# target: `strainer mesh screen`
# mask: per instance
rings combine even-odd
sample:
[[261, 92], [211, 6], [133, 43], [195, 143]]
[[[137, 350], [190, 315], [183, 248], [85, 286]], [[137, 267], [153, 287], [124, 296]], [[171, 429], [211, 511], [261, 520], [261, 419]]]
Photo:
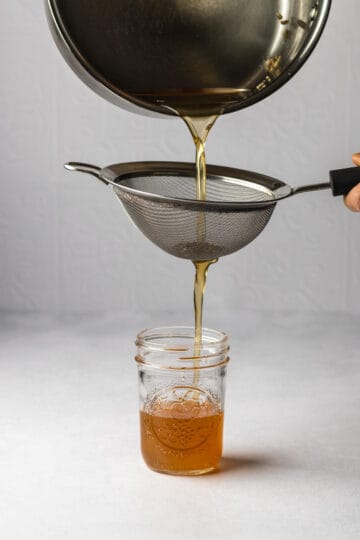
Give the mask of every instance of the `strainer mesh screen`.
[[[275, 205], [271, 191], [260, 185], [235, 179], [212, 176], [207, 179], [207, 201], [213, 201], [217, 203], [201, 208], [188, 202], [195, 199], [195, 179], [191, 176], [163, 175], [144, 175], [122, 179], [114, 189], [132, 220], [145, 236], [165, 251], [175, 256], [196, 261], [213, 259], [235, 252], [248, 244], [263, 230], [271, 216]], [[239, 202], [246, 203], [263, 202], [270, 201], [263, 206], [230, 208], [222, 203]], [[150, 198], [154, 195], [160, 195], [168, 199], [160, 201]], [[122, 188], [132, 188], [127, 190]]]

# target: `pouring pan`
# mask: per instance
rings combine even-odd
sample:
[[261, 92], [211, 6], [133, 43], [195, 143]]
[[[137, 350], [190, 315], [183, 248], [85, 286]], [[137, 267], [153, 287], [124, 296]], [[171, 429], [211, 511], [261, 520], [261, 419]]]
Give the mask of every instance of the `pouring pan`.
[[142, 115], [146, 110], [170, 115], [181, 113], [184, 106], [188, 114], [205, 115], [232, 112], [256, 103], [274, 92], [290, 79], [301, 67], [314, 49], [322, 33], [330, 10], [332, 0], [92, 0], [45, 0], [49, 23], [56, 43], [67, 62], [83, 81], [100, 95], [115, 104], [133, 111], [138, 106]]

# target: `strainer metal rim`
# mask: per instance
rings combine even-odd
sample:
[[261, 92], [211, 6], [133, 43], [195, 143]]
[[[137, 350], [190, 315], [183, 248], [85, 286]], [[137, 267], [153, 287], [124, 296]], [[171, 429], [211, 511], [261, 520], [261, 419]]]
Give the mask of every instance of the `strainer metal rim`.
[[195, 177], [195, 164], [185, 162], [170, 162], [144, 161], [113, 164], [102, 169], [98, 174], [101, 179], [115, 188], [131, 195], [142, 197], [155, 202], [167, 204], [185, 206], [189, 208], [208, 210], [220, 208], [224, 211], [246, 209], [255, 209], [273, 206], [280, 200], [291, 196], [294, 192], [293, 188], [278, 179], [251, 171], [216, 165], [207, 165], [207, 178], [212, 179], [220, 178], [228, 182], [239, 181], [239, 185], [250, 187], [255, 184], [258, 191], [262, 191], [271, 195], [272, 199], [264, 201], [221, 201], [211, 200], [201, 201], [194, 199], [164, 196], [122, 185], [123, 181], [129, 178], [143, 176], [160, 176], [168, 174], [175, 176]]

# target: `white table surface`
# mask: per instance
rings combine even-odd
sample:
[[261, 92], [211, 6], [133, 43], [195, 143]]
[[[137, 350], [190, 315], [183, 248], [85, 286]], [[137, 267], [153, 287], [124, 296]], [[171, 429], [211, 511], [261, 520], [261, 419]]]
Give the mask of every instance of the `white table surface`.
[[347, 315], [319, 315], [239, 313], [229, 315], [222, 327], [229, 330], [232, 349], [232, 361], [228, 372], [224, 456], [222, 472], [198, 478], [172, 477], [151, 472], [142, 462], [139, 450], [136, 367], [133, 361], [135, 331], [141, 329], [136, 320], [92, 317], [81, 321], [59, 321], [26, 317], [3, 317], [0, 331], [0, 540], [83, 540], [224, 538], [228, 539], [343, 540], [360, 538], [360, 331], [359, 318]]

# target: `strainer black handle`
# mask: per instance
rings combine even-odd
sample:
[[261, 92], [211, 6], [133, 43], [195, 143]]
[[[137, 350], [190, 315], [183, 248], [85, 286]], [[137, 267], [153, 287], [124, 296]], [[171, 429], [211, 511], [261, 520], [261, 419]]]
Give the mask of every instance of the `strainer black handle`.
[[330, 183], [333, 195], [338, 196], [347, 195], [356, 185], [360, 183], [360, 167], [351, 167], [348, 168], [330, 171]]
[[360, 167], [351, 167], [347, 168], [329, 171], [329, 182], [324, 183], [312, 184], [298, 187], [293, 189], [290, 195], [327, 189], [331, 189], [333, 196], [346, 196], [354, 187], [360, 183]]

